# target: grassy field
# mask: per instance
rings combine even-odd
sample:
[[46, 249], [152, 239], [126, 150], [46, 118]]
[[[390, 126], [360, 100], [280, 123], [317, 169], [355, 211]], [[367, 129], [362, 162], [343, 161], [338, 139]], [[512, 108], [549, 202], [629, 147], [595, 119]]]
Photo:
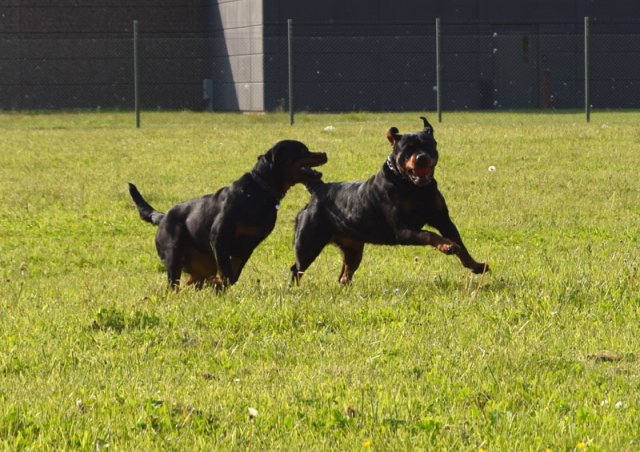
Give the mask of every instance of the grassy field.
[[474, 277], [454, 259], [427, 248], [366, 246], [362, 264], [350, 288], [336, 283], [341, 263], [337, 250], [328, 247], [307, 273], [300, 288], [288, 286], [288, 268], [294, 259], [291, 246], [294, 217], [309, 197], [303, 187], [294, 187], [283, 201], [274, 233], [255, 251], [237, 285], [222, 295], [189, 289], [170, 295], [153, 242], [154, 228], [139, 219], [126, 189], [131, 180], [155, 207], [164, 210], [178, 202], [213, 191], [239, 177], [276, 140], [293, 137], [329, 154], [329, 163], [322, 168], [327, 181], [365, 179], [379, 169], [390, 151], [383, 132], [393, 124], [403, 131], [420, 129], [419, 113], [303, 115], [291, 129], [285, 115], [236, 115], [181, 113], [142, 113], [142, 129], [135, 130], [131, 113], [0, 115], [0, 449], [161, 450], [425, 450], [623, 450], [640, 448], [640, 281], [638, 265], [640, 258], [640, 113], [595, 113], [588, 125], [580, 114], [447, 114], [436, 130], [441, 156], [436, 175], [453, 217], [474, 258], [490, 261], [492, 273]]

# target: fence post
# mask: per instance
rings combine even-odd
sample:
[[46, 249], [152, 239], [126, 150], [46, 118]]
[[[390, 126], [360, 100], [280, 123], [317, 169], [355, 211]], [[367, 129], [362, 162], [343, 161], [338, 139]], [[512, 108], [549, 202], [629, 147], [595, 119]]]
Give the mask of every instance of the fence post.
[[133, 55], [134, 77], [134, 105], [136, 121], [136, 128], [140, 128], [140, 116], [139, 93], [139, 65], [138, 42], [138, 21], [134, 19], [133, 24]]
[[585, 112], [586, 122], [590, 122], [590, 112], [591, 108], [590, 104], [589, 79], [589, 65], [590, 61], [589, 54], [589, 17], [585, 15], [584, 20], [584, 94]]
[[294, 123], [294, 104], [293, 81], [293, 22], [292, 18], [287, 20], [288, 28], [287, 38], [288, 40], [288, 84], [289, 106], [289, 118], [291, 127]]
[[437, 16], [435, 24], [435, 34], [436, 56], [436, 107], [437, 111], [438, 121], [440, 123], [442, 122], [441, 99], [441, 58], [440, 35], [440, 18]]

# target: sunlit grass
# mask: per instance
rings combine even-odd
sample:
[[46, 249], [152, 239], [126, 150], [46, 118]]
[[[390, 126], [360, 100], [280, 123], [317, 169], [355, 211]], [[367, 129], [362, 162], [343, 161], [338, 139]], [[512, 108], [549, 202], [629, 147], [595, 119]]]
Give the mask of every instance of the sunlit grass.
[[251, 167], [258, 156], [279, 139], [294, 138], [330, 155], [322, 170], [327, 181], [364, 179], [380, 168], [390, 149], [383, 133], [392, 125], [403, 131], [420, 128], [419, 113], [300, 115], [289, 128], [286, 115], [143, 113], [140, 131], [135, 129], [131, 113], [0, 115], [0, 279], [0, 445], [5, 448], [149, 450], [231, 449], [530, 450], [589, 448], [616, 450], [637, 447], [640, 407], [638, 362], [640, 195], [637, 173], [640, 139], [638, 113], [596, 113], [588, 125], [581, 114], [446, 114], [442, 125], [434, 122], [441, 157], [436, 176], [467, 246], [476, 259], [490, 261], [493, 272], [483, 277], [473, 276], [454, 259], [427, 248], [366, 246], [362, 264], [349, 288], [338, 285], [339, 252], [328, 247], [306, 274], [299, 288], [288, 286], [294, 217], [309, 197], [302, 187], [293, 188], [283, 201], [274, 233], [256, 250], [237, 284], [224, 294], [187, 289], [176, 295], [165, 292], [165, 276], [153, 246], [154, 227], [140, 221], [127, 192], [127, 181], [135, 182], [149, 202], [161, 210], [229, 183]]

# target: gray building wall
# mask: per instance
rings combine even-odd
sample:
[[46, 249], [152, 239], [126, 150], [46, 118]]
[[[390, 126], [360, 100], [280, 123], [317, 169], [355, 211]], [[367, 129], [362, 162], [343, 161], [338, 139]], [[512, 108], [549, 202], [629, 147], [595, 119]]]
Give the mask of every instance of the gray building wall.
[[263, 61], [264, 57], [263, 34], [263, 0], [213, 0], [211, 6], [212, 30], [212, 68], [211, 77], [213, 81], [213, 109], [229, 111], [264, 111], [264, 92], [265, 86]]

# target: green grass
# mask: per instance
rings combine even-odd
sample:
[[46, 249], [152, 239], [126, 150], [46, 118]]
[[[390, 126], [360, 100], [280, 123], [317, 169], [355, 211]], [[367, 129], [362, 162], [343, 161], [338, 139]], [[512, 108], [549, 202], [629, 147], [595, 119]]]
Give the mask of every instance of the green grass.
[[[403, 131], [420, 128], [419, 113], [303, 115], [289, 128], [286, 115], [242, 115], [144, 112], [141, 130], [134, 129], [132, 113], [0, 115], [0, 449], [219, 450], [363, 450], [512, 450], [633, 449], [639, 447], [640, 391], [640, 280], [640, 187], [637, 168], [640, 154], [640, 113], [595, 113], [588, 125], [581, 114], [447, 114], [436, 130], [441, 157], [436, 176], [465, 242], [476, 259], [489, 261], [493, 272], [483, 277], [473, 276], [454, 259], [427, 248], [366, 246], [362, 265], [348, 289], [336, 283], [341, 264], [337, 250], [328, 247], [306, 274], [299, 289], [288, 285], [294, 217], [309, 197], [303, 187], [294, 187], [283, 201], [275, 231], [255, 252], [237, 284], [223, 294], [187, 289], [175, 295], [165, 292], [165, 276], [153, 244], [154, 228], [140, 220], [127, 193], [127, 182], [134, 181], [151, 204], [162, 210], [231, 182], [252, 166], [258, 156], [280, 138], [299, 139], [330, 156], [323, 170], [327, 181], [364, 179], [379, 169], [390, 151], [383, 132], [393, 124]], [[258, 410], [258, 416], [250, 420], [248, 407]]]

